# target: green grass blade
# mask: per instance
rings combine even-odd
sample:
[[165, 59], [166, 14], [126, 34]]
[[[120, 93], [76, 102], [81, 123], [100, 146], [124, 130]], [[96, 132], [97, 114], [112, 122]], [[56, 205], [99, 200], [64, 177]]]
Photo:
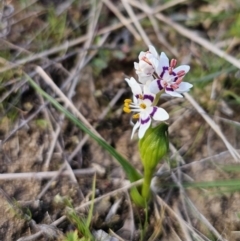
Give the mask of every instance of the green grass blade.
[[94, 175], [92, 187], [92, 191], [91, 204], [89, 209], [88, 216], [86, 221], [86, 225], [89, 229], [90, 227], [91, 222], [93, 215], [94, 203], [96, 188], [96, 175]]
[[240, 190], [240, 180], [236, 179], [234, 180], [219, 180], [211, 182], [203, 182], [187, 183], [183, 183], [183, 186], [187, 188], [191, 187], [198, 188], [217, 188], [215, 187], [222, 188], [233, 188], [238, 187]]
[[229, 73], [238, 69], [236, 68], [238, 67], [232, 66], [231, 67], [224, 69], [220, 71], [219, 71], [209, 74], [197, 79], [194, 79], [193, 78], [192, 83], [200, 82], [209, 81], [213, 81], [214, 79], [215, 78], [224, 73]]
[[52, 97], [49, 95], [39, 86], [27, 75], [26, 76], [27, 78], [32, 87], [36, 90], [45, 98], [57, 109], [63, 113], [67, 117], [78, 127], [86, 133], [113, 156], [120, 163], [126, 174], [129, 180], [132, 182], [136, 181], [142, 178], [141, 174], [123, 157], [111, 146], [105, 141], [102, 139], [98, 137], [92, 132], [78, 119], [71, 113], [60, 104]]

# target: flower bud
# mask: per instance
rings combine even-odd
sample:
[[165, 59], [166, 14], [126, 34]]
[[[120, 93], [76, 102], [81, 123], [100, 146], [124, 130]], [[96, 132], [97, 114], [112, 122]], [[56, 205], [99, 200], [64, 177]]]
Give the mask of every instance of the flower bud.
[[157, 126], [153, 128], [148, 128], [143, 138], [139, 140], [139, 149], [142, 162], [144, 167], [144, 171], [147, 172], [154, 172], [155, 169], [160, 160], [161, 160], [168, 151], [169, 147], [168, 132], [168, 125], [164, 123], [162, 123]]

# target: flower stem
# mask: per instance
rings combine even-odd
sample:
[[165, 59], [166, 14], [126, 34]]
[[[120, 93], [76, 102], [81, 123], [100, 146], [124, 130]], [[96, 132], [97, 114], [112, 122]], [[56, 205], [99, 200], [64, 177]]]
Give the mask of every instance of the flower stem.
[[149, 169], [145, 169], [144, 173], [144, 177], [142, 189], [142, 197], [147, 201], [149, 200], [150, 196], [150, 186], [153, 173], [153, 170]]
[[162, 91], [158, 92], [155, 97], [153, 104], [152, 103], [153, 106], [157, 106], [159, 100], [162, 93], [163, 93], [163, 89]]

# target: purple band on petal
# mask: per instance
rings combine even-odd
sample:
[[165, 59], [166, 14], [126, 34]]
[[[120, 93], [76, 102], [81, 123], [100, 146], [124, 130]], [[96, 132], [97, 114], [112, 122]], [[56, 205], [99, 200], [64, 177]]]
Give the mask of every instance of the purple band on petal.
[[145, 119], [141, 119], [141, 124], [145, 124], [149, 122], [150, 121], [150, 117], [148, 117], [148, 118], [144, 120]]
[[171, 75], [174, 76], [175, 76], [173, 80], [173, 82], [176, 82], [178, 78], [177, 74], [174, 72], [172, 72]]
[[138, 95], [135, 95], [136, 98], [139, 99], [140, 95], [136, 94]]
[[170, 91], [174, 91], [174, 89], [170, 87], [166, 87], [166, 89], [164, 90]]
[[151, 113], [150, 114], [151, 117], [153, 117], [157, 110], [157, 107], [153, 107], [153, 109]]
[[144, 95], [143, 98], [144, 100], [147, 99], [151, 101], [152, 103], [154, 101], [154, 97], [150, 95]]
[[165, 71], [167, 71], [169, 67], [168, 66], [164, 66], [163, 69], [162, 73], [161, 73], [160, 77], [163, 78]]
[[159, 90], [162, 90], [163, 88], [163, 86], [161, 84], [161, 80], [159, 79], [158, 78], [157, 83]]

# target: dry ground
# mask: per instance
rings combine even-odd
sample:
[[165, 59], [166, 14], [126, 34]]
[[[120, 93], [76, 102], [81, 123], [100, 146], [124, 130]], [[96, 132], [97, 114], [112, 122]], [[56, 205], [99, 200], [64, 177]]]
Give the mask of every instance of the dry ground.
[[[90, 228], [91, 233], [103, 231], [111, 234], [103, 240], [157, 240], [161, 241], [190, 240], [240, 240], [239, 175], [239, 101], [240, 85], [238, 80], [240, 63], [237, 59], [240, 45], [237, 29], [240, 21], [237, 13], [240, 8], [238, 1], [143, 1], [126, 0], [80, 1], [13, 1], [1, 1], [0, 47], [1, 99], [0, 144], [0, 240], [8, 241], [47, 240], [65, 240], [66, 233], [77, 229], [77, 225], [65, 217], [71, 207], [77, 208], [79, 217], [87, 218], [93, 188], [94, 176], [96, 172], [96, 184], [95, 197], [99, 199], [94, 205]], [[157, 49], [177, 58], [179, 63], [191, 64], [191, 72], [185, 78], [194, 85], [194, 89], [182, 99], [162, 98], [161, 104], [170, 114], [169, 126], [170, 140], [170, 151], [153, 180], [154, 200], [149, 205], [149, 215], [144, 236], [141, 235], [145, 218], [144, 211], [134, 206], [130, 200], [127, 189], [119, 189], [129, 184], [121, 167], [114, 158], [88, 137], [50, 104], [28, 84], [25, 73], [29, 75], [48, 93], [66, 106], [64, 101], [36, 70], [36, 66], [41, 66], [47, 74], [102, 137], [134, 165], [142, 173], [142, 168], [138, 151], [137, 139], [130, 140], [131, 128], [128, 115], [122, 113], [122, 102], [132, 94], [124, 81], [124, 76], [135, 76], [133, 65], [140, 51], [145, 51], [151, 42]], [[185, 183], [200, 183], [198, 187], [185, 189]], [[82, 233], [78, 229], [79, 240], [88, 240]], [[144, 6], [148, 2], [150, 7]]]

